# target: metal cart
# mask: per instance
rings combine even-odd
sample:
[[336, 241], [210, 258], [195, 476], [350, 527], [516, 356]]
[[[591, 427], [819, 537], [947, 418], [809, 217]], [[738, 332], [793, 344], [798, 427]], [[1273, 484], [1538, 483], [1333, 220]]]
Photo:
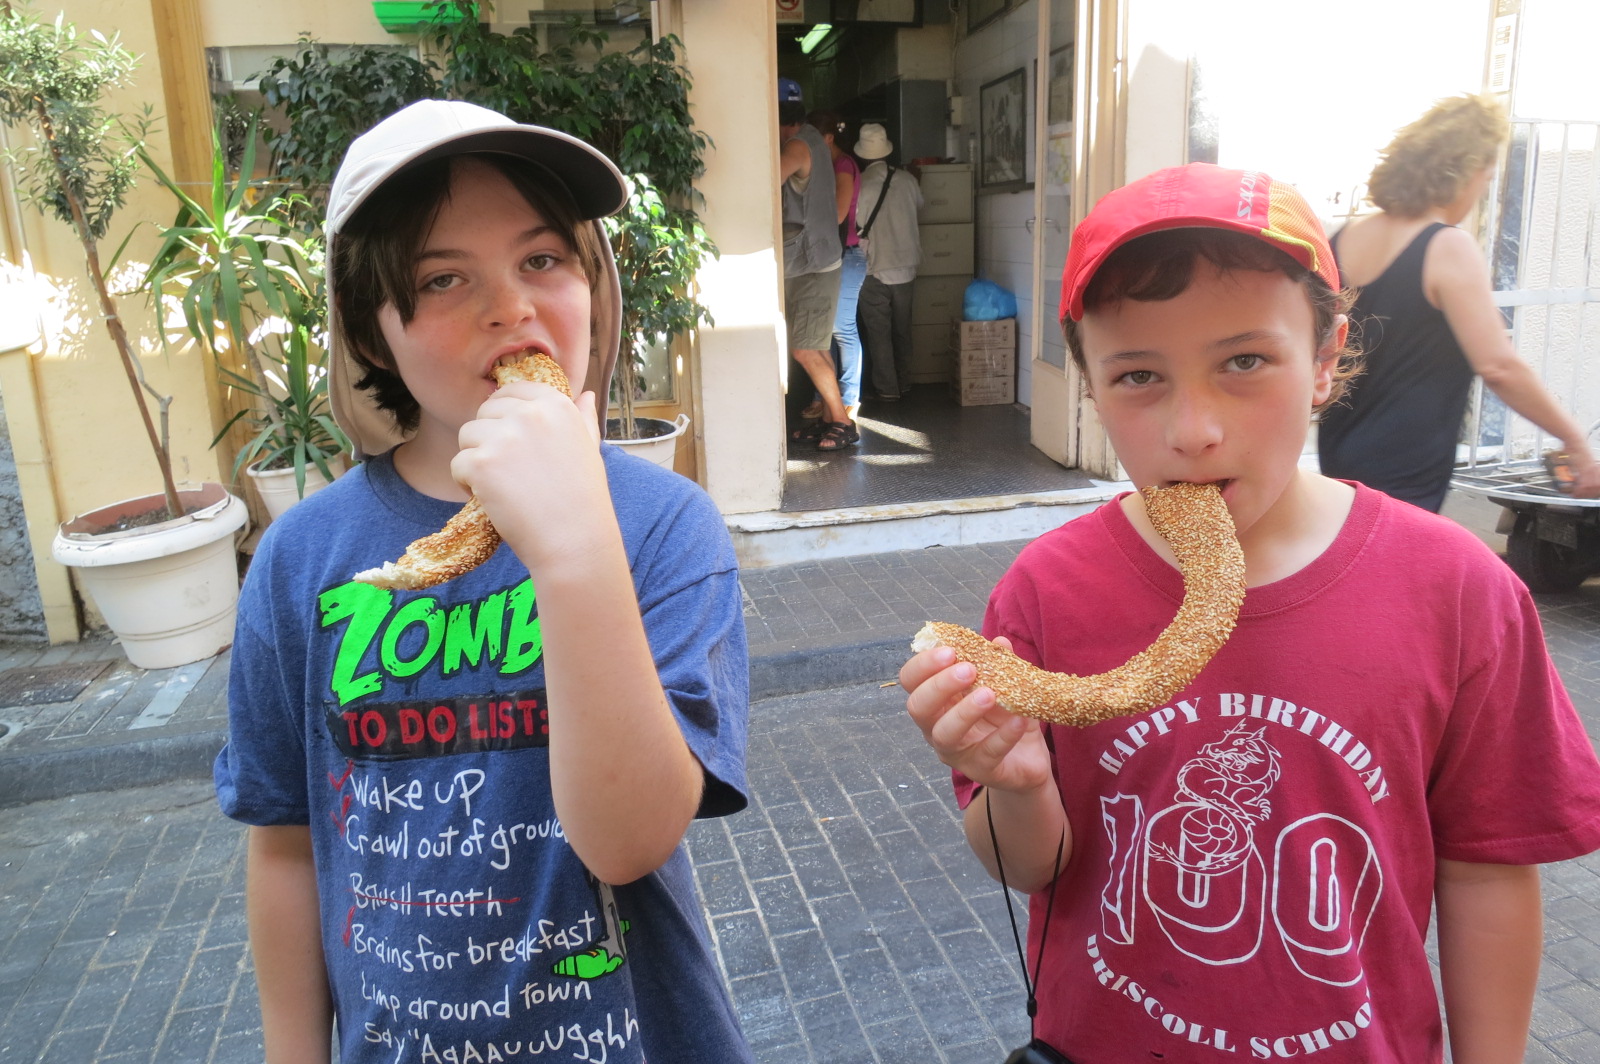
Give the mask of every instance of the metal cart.
[[1561, 492], [1540, 459], [1461, 468], [1452, 478], [1452, 486], [1460, 491], [1485, 497], [1505, 508], [1499, 529], [1507, 534], [1506, 562], [1533, 592], [1560, 592], [1573, 590], [1587, 578], [1600, 572], [1600, 499], [1575, 499]]

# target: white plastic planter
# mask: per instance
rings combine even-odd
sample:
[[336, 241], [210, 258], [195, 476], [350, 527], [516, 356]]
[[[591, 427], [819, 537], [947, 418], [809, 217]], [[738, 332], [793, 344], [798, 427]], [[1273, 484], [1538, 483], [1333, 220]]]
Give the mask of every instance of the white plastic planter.
[[[261, 500], [271, 519], [275, 520], [303, 496], [297, 493], [294, 467], [263, 471], [257, 463], [246, 467], [246, 473], [251, 479]], [[306, 467], [304, 496], [308, 496], [325, 487], [330, 483], [313, 463]], [[331, 470], [336, 478], [346, 470], [343, 454], [327, 458]]]
[[125, 515], [148, 511], [159, 495], [130, 499], [79, 516], [60, 526], [51, 546], [53, 559], [76, 570], [80, 583], [120, 642], [130, 663], [144, 669], [170, 668], [212, 657], [232, 644], [239, 585], [234, 539], [249, 518], [245, 503], [215, 482], [178, 493], [185, 507], [200, 507], [180, 518], [128, 531], [98, 532]]
[[[635, 418], [635, 423], [651, 423], [667, 430], [665, 434], [643, 439], [606, 439], [607, 444], [625, 448], [630, 453], [643, 457], [668, 470], [673, 470], [677, 441], [690, 424], [688, 415], [680, 413], [674, 421], [651, 418]], [[608, 432], [611, 424], [619, 419], [609, 419]]]

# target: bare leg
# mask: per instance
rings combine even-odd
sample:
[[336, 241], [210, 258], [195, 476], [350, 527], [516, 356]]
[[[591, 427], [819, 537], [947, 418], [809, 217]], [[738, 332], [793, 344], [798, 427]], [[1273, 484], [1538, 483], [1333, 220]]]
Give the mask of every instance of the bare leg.
[[842, 400], [834, 364], [829, 351], [796, 349], [793, 354], [797, 362], [804, 368], [811, 379], [823, 405], [823, 416], [828, 423], [844, 423], [851, 420]]

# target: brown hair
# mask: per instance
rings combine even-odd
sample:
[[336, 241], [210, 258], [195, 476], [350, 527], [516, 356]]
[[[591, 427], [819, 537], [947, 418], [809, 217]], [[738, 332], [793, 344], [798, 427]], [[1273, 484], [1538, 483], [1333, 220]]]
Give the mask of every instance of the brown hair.
[[[366, 370], [354, 387], [373, 391], [376, 404], [391, 414], [402, 432], [411, 432], [419, 422], [421, 407], [401, 378], [379, 322], [379, 310], [392, 304], [405, 325], [415, 316], [417, 299], [415, 265], [439, 211], [450, 196], [454, 164], [462, 154], [425, 162], [389, 179], [365, 201], [337, 235], [329, 273], [338, 311], [337, 325], [355, 360]], [[471, 157], [497, 169], [556, 233], [573, 248], [593, 292], [605, 272], [600, 256], [607, 253], [593, 227], [582, 220], [567, 188], [536, 162], [503, 153], [470, 153]]]
[[820, 134], [833, 137], [835, 142], [841, 149], [848, 150], [846, 133], [849, 127], [848, 122], [835, 112], [827, 110], [816, 110], [807, 115], [806, 122], [815, 128]]
[[[1280, 272], [1303, 287], [1313, 308], [1314, 346], [1319, 349], [1336, 327], [1338, 315], [1347, 313], [1355, 296], [1348, 290], [1335, 292], [1325, 281], [1286, 255], [1247, 234], [1212, 228], [1184, 228], [1153, 233], [1128, 241], [1110, 254], [1092, 278], [1083, 296], [1085, 313], [1127, 300], [1164, 301], [1181, 295], [1190, 285], [1197, 262], [1204, 260], [1220, 270], [1252, 270], [1262, 272]], [[1336, 361], [1329, 398], [1315, 409], [1320, 410], [1340, 399], [1362, 367], [1359, 348], [1348, 341], [1329, 357]], [[1066, 343], [1076, 367], [1088, 376], [1079, 323], [1068, 318], [1062, 322]]]
[[1399, 131], [1383, 151], [1381, 160], [1369, 175], [1367, 198], [1381, 210], [1405, 217], [1415, 217], [1432, 207], [1443, 206], [1452, 202], [1465, 184], [1496, 160], [1501, 145], [1509, 138], [1509, 122], [1505, 109], [1498, 101], [1486, 96], [1465, 95], [1438, 101], [1428, 112]]

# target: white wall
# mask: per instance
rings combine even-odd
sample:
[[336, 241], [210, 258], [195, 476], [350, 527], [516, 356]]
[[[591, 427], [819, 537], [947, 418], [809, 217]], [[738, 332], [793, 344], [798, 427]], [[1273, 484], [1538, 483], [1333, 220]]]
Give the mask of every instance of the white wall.
[[[1018, 305], [1018, 351], [1017, 401], [1027, 406], [1032, 403], [1031, 346], [1037, 316], [1033, 301], [1033, 238], [1026, 225], [1034, 213], [1034, 190], [988, 193], [977, 191], [977, 273], [1016, 294]], [[1027, 0], [1020, 6], [963, 38], [964, 25], [957, 27], [955, 94], [964, 98], [964, 124], [957, 129], [952, 146], [959, 160], [976, 163], [980, 87], [1021, 67], [1027, 72], [1027, 129], [1033, 127], [1038, 0]], [[1068, 230], [1068, 206], [1065, 197], [1049, 197], [1057, 205], [1047, 208], [1046, 240], [1045, 259], [1047, 305], [1043, 309], [1043, 342], [1054, 349], [1057, 363], [1064, 357], [1064, 348], [1055, 321], [1056, 285], [1065, 259]], [[1055, 48], [1072, 40], [1072, 0], [1054, 0], [1052, 42]], [[1028, 174], [1035, 167], [1035, 146], [1030, 132], [1027, 156]]]
[[[1481, 91], [1491, 0], [1344, 0], [1333, 13], [1321, 6], [1274, 0], [1270, 16], [1245, 20], [1195, 21], [1192, 41], [1219, 123], [1219, 164], [1262, 171], [1297, 186], [1325, 221], [1343, 215], [1395, 130], [1424, 113], [1438, 97]], [[1316, 48], [1284, 47], [1284, 41], [1304, 41]]]
[[1588, 0], [1525, 0], [1521, 29], [1521, 51], [1516, 76], [1514, 116], [1518, 117], [1575, 121], [1600, 121], [1600, 91], [1594, 73], [1595, 44], [1600, 41], [1600, 5]]
[[[1594, 42], [1600, 38], [1600, 6], [1575, 0], [1529, 0], [1521, 22], [1512, 111], [1515, 121], [1530, 120], [1539, 145], [1531, 166], [1533, 181], [1528, 201], [1518, 288], [1528, 293], [1600, 288], [1600, 138], [1600, 96], [1591, 73]], [[1523, 305], [1513, 312], [1518, 353], [1541, 373], [1548, 388], [1585, 428], [1600, 420], [1600, 301]], [[1512, 421], [1514, 456], [1531, 456], [1554, 442], [1519, 417]]]

